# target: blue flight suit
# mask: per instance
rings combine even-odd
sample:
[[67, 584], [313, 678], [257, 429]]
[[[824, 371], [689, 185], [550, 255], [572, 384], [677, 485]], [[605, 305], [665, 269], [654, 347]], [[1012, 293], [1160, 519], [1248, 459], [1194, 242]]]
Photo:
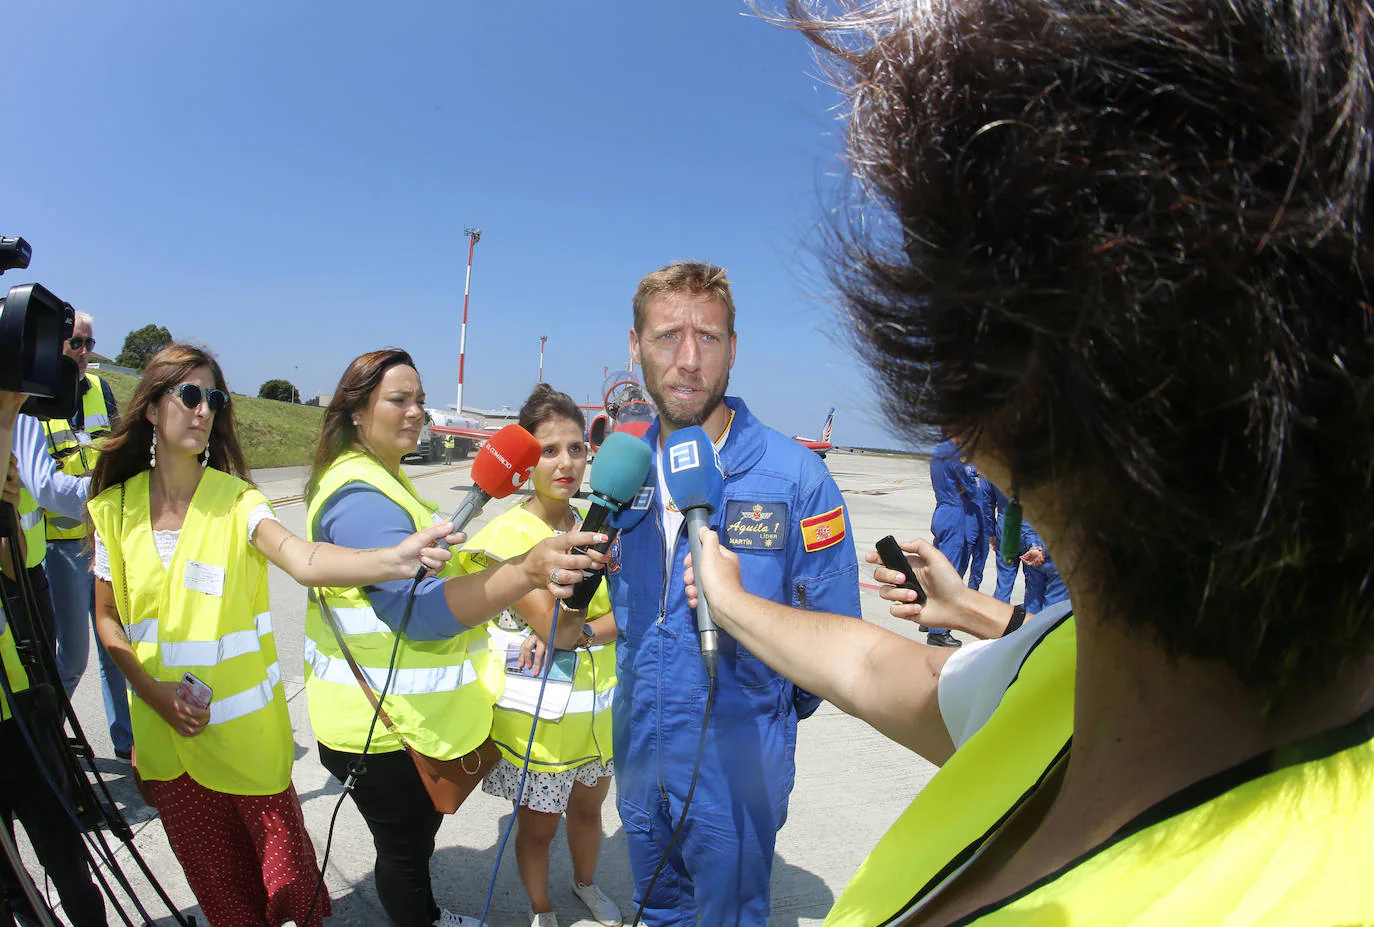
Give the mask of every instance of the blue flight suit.
[[[994, 597], [1003, 602], [1010, 603], [1012, 593], [1018, 571], [1022, 565], [1020, 559], [1014, 559], [1009, 563], [1005, 563], [1000, 556], [1000, 544], [1004, 529], [1005, 514], [1009, 501], [1005, 494], [990, 481], [984, 480], [986, 489], [984, 507], [985, 517], [994, 527], [995, 534], [999, 547], [999, 552], [996, 558], [997, 582]], [[1023, 540], [1028, 526], [1023, 522], [1022, 531]], [[1028, 546], [1023, 544], [1017, 553], [1024, 553]]]
[[[700, 771], [688, 817], [643, 913], [646, 925], [766, 925], [770, 908], [770, 881], [776, 834], [784, 823], [794, 779], [797, 720], [816, 711], [821, 699], [792, 685], [721, 630], [716, 695]], [[681, 564], [689, 549], [685, 529], [674, 538], [673, 569], [665, 576], [665, 540], [655, 461], [644, 491], [634, 505], [646, 509], [643, 519], [623, 531], [612, 547], [607, 568], [619, 637], [617, 647], [618, 686], [614, 703], [614, 749], [618, 807], [627, 840], [638, 906], [669, 842], [692, 781], [708, 690], [695, 621], [684, 597]], [[858, 568], [850, 527], [838, 488], [818, 456], [791, 438], [761, 424], [738, 398], [724, 399], [735, 414], [719, 456], [725, 476], [723, 504], [709, 522], [740, 559], [745, 590], [788, 606], [860, 616]], [[802, 520], [823, 522], [825, 530], [806, 550]], [[656, 420], [644, 438], [659, 455], [659, 424]]]
[[960, 460], [958, 449], [954, 441], [948, 439], [938, 444], [929, 461], [932, 487], [936, 498], [936, 506], [932, 517], [931, 530], [934, 544], [963, 577], [968, 567], [972, 552], [966, 530], [967, 522], [967, 502], [977, 486], [970, 481], [969, 467]]
[[[1068, 590], [1046, 549], [1046, 559], [1040, 566], [1024, 566], [1025, 588], [1024, 604], [1028, 614], [1036, 614], [1045, 609], [1069, 598]], [[1038, 534], [1028, 523], [1023, 523], [1022, 540], [1022, 553], [1035, 546], [1045, 547]]]
[[972, 485], [972, 489], [965, 498], [965, 534], [969, 545], [970, 555], [968, 586], [976, 590], [980, 588], [989, 552], [989, 545], [992, 529], [992, 521], [987, 510], [989, 481], [985, 478], [970, 464], [965, 464], [966, 487]]

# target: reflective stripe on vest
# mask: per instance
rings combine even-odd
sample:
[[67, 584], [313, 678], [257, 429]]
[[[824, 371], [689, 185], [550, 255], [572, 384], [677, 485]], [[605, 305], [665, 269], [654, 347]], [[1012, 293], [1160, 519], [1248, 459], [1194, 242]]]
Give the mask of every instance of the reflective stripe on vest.
[[[419, 669], [394, 669], [387, 697], [454, 692], [479, 680], [479, 673], [470, 659], [461, 664]], [[321, 652], [314, 641], [308, 638], [304, 642], [304, 658], [315, 676], [326, 682], [356, 687], [357, 681], [346, 659], [341, 656], [330, 656]], [[359, 663], [359, 668], [374, 690], [379, 694], [386, 685], [388, 666], [370, 666]]]
[[145, 619], [126, 627], [126, 634], [131, 643], [154, 643], [158, 645], [162, 664], [169, 667], [211, 667], [233, 658], [261, 650], [260, 639], [273, 632], [270, 612], [264, 612], [254, 617], [254, 628], [231, 632], [217, 639], [203, 640], [158, 641], [158, 622], [156, 618]]
[[25, 566], [30, 569], [42, 563], [46, 552], [46, 534], [43, 513], [33, 496], [21, 484], [19, 505], [20, 523], [25, 539], [26, 555]]
[[[263, 795], [280, 793], [289, 785], [294, 745], [269, 607], [266, 559], [250, 543], [247, 528], [250, 511], [266, 500], [249, 484], [212, 468], [204, 470], [189, 507], [170, 564], [164, 569], [152, 537], [148, 470], [106, 490], [88, 504], [92, 520], [108, 552], [113, 597], [136, 659], [153, 680], [178, 683], [188, 671], [212, 690], [209, 725], [196, 737], [182, 738], [146, 703], [134, 697], [131, 712], [142, 777], [166, 782], [186, 773], [204, 787], [228, 794]], [[186, 588], [191, 563], [201, 564], [197, 572], [223, 571], [221, 595]]]
[[[477, 628], [435, 642], [401, 638], [384, 709], [412, 748], [436, 759], [449, 759], [464, 755], [479, 745], [490, 733], [492, 697], [480, 680], [488, 665], [485, 631]], [[305, 660], [307, 698], [313, 732], [322, 744], [345, 753], [362, 751], [374, 713], [331, 631], [324, 625], [314, 592], [307, 600]], [[420, 499], [405, 474], [393, 476], [372, 457], [351, 451], [341, 455], [325, 470], [307, 508], [307, 536], [311, 541], [319, 540], [319, 515], [330, 498], [349, 483], [361, 483], [377, 489], [406, 512], [416, 529], [433, 524], [437, 507]], [[332, 587], [319, 590], [337, 616], [348, 647], [377, 694], [383, 690], [396, 636], [376, 614], [364, 591], [356, 587]], [[372, 734], [371, 752], [388, 752], [402, 749], [399, 738], [381, 725]], [[452, 576], [457, 566], [451, 561], [440, 576]]]
[[[30, 686], [27, 674], [19, 658], [11, 630], [8, 626], [3, 607], [0, 607], [0, 662], [11, 690], [16, 693], [27, 690]], [[7, 720], [10, 716], [8, 701], [0, 690], [0, 720]]]
[[[106, 405], [102, 382], [96, 374], [86, 373], [85, 378], [89, 385], [81, 397], [84, 431], [91, 443], [84, 447], [78, 439], [78, 432], [68, 419], [51, 419], [43, 424], [50, 452], [64, 473], [77, 477], [87, 476], [94, 470], [101, 441], [110, 434], [110, 411]], [[86, 538], [88, 527], [82, 519], [74, 519], [51, 512], [46, 512], [46, 540], [72, 540]]]

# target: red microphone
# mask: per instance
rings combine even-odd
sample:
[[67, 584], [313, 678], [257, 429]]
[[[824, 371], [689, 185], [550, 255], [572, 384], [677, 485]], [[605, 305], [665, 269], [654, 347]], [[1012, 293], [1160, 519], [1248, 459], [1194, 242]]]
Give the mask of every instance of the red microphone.
[[474, 484], [451, 519], [455, 531], [462, 531], [489, 500], [505, 498], [527, 481], [540, 458], [541, 445], [527, 430], [517, 424], [511, 424], [501, 429], [485, 442], [475, 456], [471, 470], [471, 476]]

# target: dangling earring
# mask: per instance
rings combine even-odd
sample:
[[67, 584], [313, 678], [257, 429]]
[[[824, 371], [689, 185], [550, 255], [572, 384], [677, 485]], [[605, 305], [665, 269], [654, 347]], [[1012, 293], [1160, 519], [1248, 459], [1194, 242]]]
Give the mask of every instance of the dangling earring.
[[1023, 516], [1015, 479], [1013, 477], [1011, 498], [1003, 517], [1003, 528], [999, 543], [998, 555], [1005, 564], [1015, 563], [1020, 554], [1020, 539]]
[[202, 468], [207, 468], [210, 455], [210, 442], [208, 437], [201, 461]]
[[149, 464], [150, 468], [156, 468], [157, 463], [156, 454], [156, 447], [157, 441], [156, 432], [153, 432], [150, 448]]

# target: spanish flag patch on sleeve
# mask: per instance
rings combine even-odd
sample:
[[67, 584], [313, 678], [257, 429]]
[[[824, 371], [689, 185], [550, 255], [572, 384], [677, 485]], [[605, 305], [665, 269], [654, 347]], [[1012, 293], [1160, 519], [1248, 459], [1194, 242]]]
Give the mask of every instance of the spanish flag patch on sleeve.
[[833, 546], [843, 540], [846, 535], [843, 507], [841, 506], [830, 511], [803, 519], [800, 523], [805, 551], [814, 552]]

